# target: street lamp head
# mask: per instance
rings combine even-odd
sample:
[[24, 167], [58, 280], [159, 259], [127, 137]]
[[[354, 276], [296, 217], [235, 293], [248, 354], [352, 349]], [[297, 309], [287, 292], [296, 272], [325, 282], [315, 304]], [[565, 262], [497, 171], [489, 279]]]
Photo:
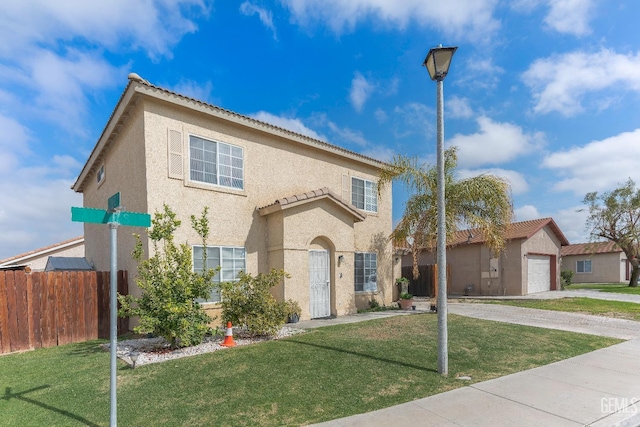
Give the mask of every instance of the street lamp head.
[[447, 75], [451, 61], [453, 55], [457, 49], [457, 47], [444, 47], [441, 46], [430, 49], [426, 58], [423, 64], [427, 69], [432, 80], [437, 81], [443, 80]]

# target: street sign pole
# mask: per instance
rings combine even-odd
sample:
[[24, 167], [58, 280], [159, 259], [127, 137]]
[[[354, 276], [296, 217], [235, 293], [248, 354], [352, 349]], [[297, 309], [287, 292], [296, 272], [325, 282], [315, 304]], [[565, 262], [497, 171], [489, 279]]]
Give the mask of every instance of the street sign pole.
[[150, 215], [145, 213], [125, 212], [120, 204], [120, 194], [119, 192], [108, 198], [108, 209], [104, 210], [92, 208], [71, 207], [72, 221], [104, 224], [108, 224], [110, 228], [110, 253], [111, 257], [110, 264], [110, 427], [117, 427], [117, 230], [119, 225], [145, 227], [150, 227], [151, 223]]
[[118, 222], [109, 222], [110, 231], [111, 251], [110, 276], [110, 427], [117, 427], [117, 236]]

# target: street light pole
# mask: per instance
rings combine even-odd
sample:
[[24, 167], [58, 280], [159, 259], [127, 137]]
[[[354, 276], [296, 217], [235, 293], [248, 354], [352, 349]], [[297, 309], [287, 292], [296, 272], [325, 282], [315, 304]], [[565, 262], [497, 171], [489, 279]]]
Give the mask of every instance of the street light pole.
[[446, 242], [445, 180], [444, 155], [444, 113], [443, 90], [443, 81], [447, 74], [452, 57], [458, 47], [444, 47], [440, 45], [430, 50], [423, 65], [426, 66], [432, 80], [436, 80], [437, 114], [437, 226], [437, 270], [438, 274], [437, 281], [438, 349], [438, 373], [442, 375], [448, 375], [448, 351], [447, 300]]

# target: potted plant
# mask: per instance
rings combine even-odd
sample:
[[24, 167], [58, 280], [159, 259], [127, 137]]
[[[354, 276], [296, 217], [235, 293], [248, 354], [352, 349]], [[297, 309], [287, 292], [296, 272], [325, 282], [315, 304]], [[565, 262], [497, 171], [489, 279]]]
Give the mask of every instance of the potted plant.
[[405, 277], [398, 277], [396, 280], [396, 284], [400, 287], [399, 292], [400, 294], [404, 294], [408, 293], [409, 279]]
[[400, 308], [404, 310], [411, 310], [413, 305], [413, 295], [405, 292], [400, 294], [399, 299]]
[[296, 301], [290, 299], [285, 302], [285, 307], [287, 318], [287, 323], [298, 323], [301, 313], [301, 309], [297, 301]]

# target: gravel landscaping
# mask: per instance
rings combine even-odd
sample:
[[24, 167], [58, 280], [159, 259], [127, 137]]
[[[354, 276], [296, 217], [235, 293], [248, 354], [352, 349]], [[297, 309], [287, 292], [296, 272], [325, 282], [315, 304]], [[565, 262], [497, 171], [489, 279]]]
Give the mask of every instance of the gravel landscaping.
[[[182, 348], [171, 350], [169, 342], [161, 337], [132, 339], [118, 342], [117, 347], [117, 357], [132, 366], [133, 362], [131, 358], [132, 353], [138, 353], [138, 357], [135, 364], [136, 366], [167, 361], [190, 356], [212, 352], [229, 348], [221, 345], [224, 337], [220, 336], [214, 337], [206, 337], [202, 343], [196, 346]], [[304, 330], [285, 326], [273, 337], [236, 338], [234, 332], [234, 341], [237, 346], [246, 345], [264, 341], [283, 338], [304, 332]], [[105, 350], [109, 351], [110, 347], [110, 343], [106, 343], [101, 345]]]

